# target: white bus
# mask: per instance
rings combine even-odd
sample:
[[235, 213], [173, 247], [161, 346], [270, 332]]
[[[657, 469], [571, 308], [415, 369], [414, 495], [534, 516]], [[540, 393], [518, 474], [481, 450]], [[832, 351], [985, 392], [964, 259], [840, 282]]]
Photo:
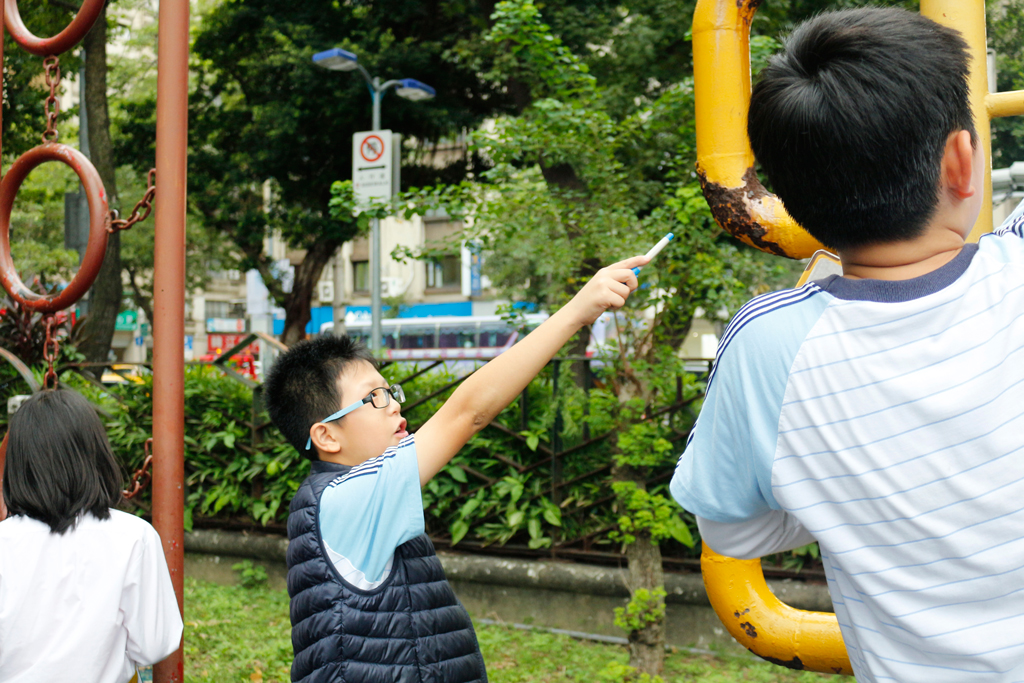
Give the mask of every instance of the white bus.
[[[518, 338], [520, 332], [499, 315], [484, 316], [442, 316], [418, 318], [389, 318], [381, 320], [383, 356], [394, 361], [423, 358], [466, 359], [492, 359], [512, 346]], [[371, 322], [367, 319], [346, 323], [346, 334], [369, 342]], [[528, 314], [523, 316], [527, 329], [531, 330], [548, 318], [548, 314]], [[320, 334], [333, 334], [333, 323], [322, 324]]]

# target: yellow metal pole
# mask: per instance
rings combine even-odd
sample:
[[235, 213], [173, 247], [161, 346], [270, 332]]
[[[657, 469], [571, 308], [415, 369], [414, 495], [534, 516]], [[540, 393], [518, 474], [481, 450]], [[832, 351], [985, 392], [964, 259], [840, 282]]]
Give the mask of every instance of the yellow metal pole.
[[921, 0], [920, 7], [921, 14], [939, 23], [960, 31], [969, 46], [972, 58], [970, 79], [971, 101], [977, 130], [985, 155], [985, 184], [983, 201], [980, 215], [968, 239], [976, 242], [982, 235], [991, 231], [993, 227], [991, 165], [991, 127], [986, 98], [989, 94], [988, 83], [986, 22], [984, 2], [980, 0], [969, 1], [961, 0]]
[[995, 118], [1019, 115], [1024, 114], [1024, 91], [992, 93], [986, 97], [986, 102], [988, 114], [991, 118]]

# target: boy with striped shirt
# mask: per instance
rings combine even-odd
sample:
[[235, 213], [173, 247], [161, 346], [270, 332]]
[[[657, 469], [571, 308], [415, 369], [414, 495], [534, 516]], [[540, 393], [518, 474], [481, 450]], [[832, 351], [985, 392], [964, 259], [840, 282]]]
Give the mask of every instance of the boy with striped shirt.
[[844, 274], [754, 299], [738, 312], [723, 336], [705, 402], [672, 481], [673, 496], [697, 517], [703, 542], [726, 556], [753, 558], [818, 541], [836, 613], [858, 681], [1024, 681], [1024, 384], [1024, 218], [1019, 210], [1001, 229], [972, 245], [965, 241], [982, 208], [985, 157], [976, 135], [968, 97], [968, 47], [957, 32], [904, 10], [875, 8], [822, 14], [797, 28], [753, 89], [747, 130], [756, 156], [792, 217], [840, 255]]

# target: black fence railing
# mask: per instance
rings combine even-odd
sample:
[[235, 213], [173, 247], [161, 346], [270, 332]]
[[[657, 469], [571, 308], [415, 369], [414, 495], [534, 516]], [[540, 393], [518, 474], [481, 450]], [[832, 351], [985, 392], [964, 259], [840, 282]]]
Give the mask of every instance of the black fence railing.
[[[609, 540], [609, 533], [616, 528], [615, 497], [610, 484], [617, 424], [594, 419], [593, 394], [602, 391], [608, 400], [604, 365], [597, 359], [578, 357], [555, 358], [506, 411], [486, 427], [424, 490], [429, 530], [437, 545], [470, 551], [620, 563], [621, 548]], [[483, 362], [436, 357], [385, 362], [382, 371], [391, 381], [403, 384], [410, 399], [402, 408], [412, 430], [430, 418], [441, 402]], [[697, 359], [686, 361], [687, 372], [674, 377], [674, 391], [662, 392], [662, 405], [647, 406], [642, 419], [657, 424], [662, 437], [678, 446], [672, 453], [678, 455], [692, 425], [710, 366], [709, 360]], [[231, 357], [256, 340], [263, 349], [279, 352], [284, 348], [275, 340], [252, 335], [211, 361], [196, 361], [189, 364], [211, 366], [252, 391], [252, 404], [247, 416], [223, 415], [244, 425], [249, 438], [234, 447], [250, 456], [272, 447], [280, 448], [280, 439], [266, 439], [266, 430], [271, 428], [262, 404], [261, 384], [232, 365]], [[123, 401], [121, 385], [104, 383], [96, 378], [97, 370], [111, 364], [73, 363], [60, 366], [59, 373], [72, 372], [116, 401]], [[696, 553], [670, 541], [663, 546], [667, 566], [694, 566]], [[674, 457], [651, 470], [647, 490], [665, 491], [674, 468]], [[281, 531], [280, 522], [264, 520], [265, 528]], [[120, 369], [131, 380], [133, 370]], [[236, 515], [230, 523], [237, 528], [239, 521]], [[215, 523], [215, 515], [204, 521]]]
[[[477, 442], [469, 442], [465, 457], [456, 457], [448, 470], [437, 475], [446, 479], [437, 500], [428, 505], [428, 529], [438, 545], [491, 552], [620, 562], [619, 548], [608, 541], [608, 533], [616, 528], [611, 481], [613, 437], [619, 432], [615, 425], [595, 434], [590, 421], [591, 392], [602, 387], [603, 367], [600, 360], [566, 357], [553, 359], [541, 377], [519, 396], [517, 404], [489, 424]], [[427, 420], [431, 401], [449, 393], [471, 374], [471, 369], [460, 363], [454, 370], [444, 368], [445, 358], [393, 362], [388, 374], [391, 380], [404, 384], [407, 395], [418, 397], [403, 407], [403, 413], [414, 426]], [[643, 418], [659, 423], [666, 439], [680, 446], [690, 432], [711, 362], [702, 358], [687, 361], [688, 374], [675, 377], [675, 391], [665, 405], [647, 407]], [[648, 490], [665, 490], [675, 465], [674, 460], [655, 470], [647, 482]], [[574, 429], [566, 430], [567, 408], [561, 399], [568, 382], [576, 395]], [[538, 535], [522, 522], [532, 514], [541, 520], [543, 543], [536, 542]], [[461, 512], [474, 531], [460, 536], [454, 529]], [[682, 564], [693, 565], [693, 550], [676, 547]], [[501, 487], [523, 486], [520, 495], [501, 496]], [[430, 390], [420, 393], [413, 382], [426, 380]], [[543, 437], [530, 427], [542, 423]], [[463, 475], [452, 474], [451, 468], [459, 468]], [[557, 507], [558, 515], [543, 512]], [[527, 479], [541, 483], [530, 486]]]

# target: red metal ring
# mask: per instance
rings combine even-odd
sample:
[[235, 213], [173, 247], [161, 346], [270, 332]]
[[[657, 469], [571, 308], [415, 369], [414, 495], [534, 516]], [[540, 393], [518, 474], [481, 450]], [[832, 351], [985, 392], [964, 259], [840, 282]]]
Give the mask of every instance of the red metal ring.
[[[107, 244], [106, 222], [109, 214], [106, 192], [98, 173], [88, 159], [77, 150], [62, 144], [50, 143], [33, 148], [18, 158], [0, 182], [0, 283], [11, 297], [27, 308], [44, 313], [49, 313], [67, 308], [81, 298], [93, 283], [103, 262]], [[53, 296], [46, 296], [35, 293], [25, 286], [17, 272], [11, 255], [10, 242], [10, 220], [14, 199], [24, 180], [33, 169], [47, 161], [60, 161], [71, 167], [79, 177], [88, 198], [90, 221], [89, 238], [84, 257], [76, 275], [64, 290]]]
[[49, 38], [38, 38], [27, 29], [21, 17], [16, 0], [5, 0], [6, 27], [15, 42], [28, 52], [43, 57], [64, 53], [78, 43], [90, 30], [101, 12], [106, 0], [84, 0], [82, 6], [70, 24], [56, 36]]

